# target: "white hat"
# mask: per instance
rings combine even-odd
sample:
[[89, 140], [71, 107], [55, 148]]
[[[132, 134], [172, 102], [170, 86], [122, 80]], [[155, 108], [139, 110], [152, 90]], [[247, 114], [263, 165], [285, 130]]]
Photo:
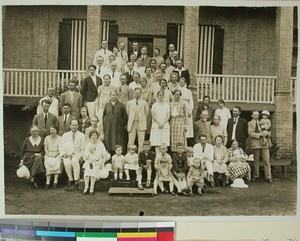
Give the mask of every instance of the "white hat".
[[73, 143], [63, 143], [61, 148], [64, 153], [68, 155], [71, 155], [74, 151], [74, 147]]
[[30, 173], [28, 169], [25, 165], [22, 165], [17, 171], [16, 173], [19, 178], [23, 178], [28, 179], [30, 178]]
[[112, 164], [108, 163], [105, 165], [105, 169], [108, 171], [112, 171]]
[[241, 178], [236, 178], [233, 183], [232, 185], [231, 183], [231, 187], [236, 188], [248, 188], [248, 185], [243, 182], [245, 181]]
[[60, 165], [59, 159], [58, 161], [56, 158], [52, 157], [50, 158], [45, 158], [45, 162], [44, 164], [46, 169], [50, 171], [54, 171], [58, 169], [59, 169]]
[[267, 110], [263, 110], [261, 114], [262, 116], [263, 114], [266, 115], [270, 116], [270, 112]]
[[97, 171], [98, 180], [99, 179], [106, 179], [109, 175], [109, 171], [104, 168], [102, 169]]

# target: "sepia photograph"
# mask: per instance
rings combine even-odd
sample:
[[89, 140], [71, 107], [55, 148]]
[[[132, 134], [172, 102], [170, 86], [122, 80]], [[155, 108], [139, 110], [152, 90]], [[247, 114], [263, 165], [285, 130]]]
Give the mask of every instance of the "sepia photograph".
[[219, 6], [65, 5], [2, 5], [2, 31], [3, 63], [2, 70], [4, 158], [4, 196], [5, 215], [114, 216], [247, 216], [297, 216], [296, 104], [297, 100], [298, 8], [293, 6]]

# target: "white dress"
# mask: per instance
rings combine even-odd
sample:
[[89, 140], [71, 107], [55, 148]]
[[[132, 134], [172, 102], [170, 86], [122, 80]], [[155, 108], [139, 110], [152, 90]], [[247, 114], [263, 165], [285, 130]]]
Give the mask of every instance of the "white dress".
[[215, 110], [215, 115], [221, 116], [220, 117], [220, 123], [226, 130], [227, 128], [228, 119], [232, 118], [231, 117], [231, 114], [229, 109], [225, 107], [222, 108], [224, 109], [221, 109], [219, 108]]
[[[60, 155], [59, 154], [59, 147], [61, 140], [61, 136], [57, 135], [58, 136], [54, 139], [52, 139], [51, 135], [49, 135], [45, 138], [44, 142], [44, 146], [48, 149], [49, 156], [46, 154], [45, 153], [44, 162], [46, 163], [50, 160], [48, 159], [55, 157], [61, 164], [62, 160], [62, 159]], [[62, 170], [62, 165], [60, 165], [60, 167], [58, 169], [54, 170], [48, 170], [46, 167], [46, 175], [57, 174], [61, 174]]]
[[[152, 119], [152, 124], [150, 134], [150, 138], [151, 146], [159, 146], [163, 143], [167, 144], [168, 147], [170, 144], [170, 128], [169, 121], [165, 123], [165, 124], [162, 129], [159, 129], [159, 127], [157, 123]], [[165, 102], [161, 103], [155, 102], [152, 107], [151, 112], [156, 114], [156, 117], [159, 122], [163, 122], [166, 118], [170, 112], [170, 108], [169, 104]]]
[[191, 90], [190, 90], [185, 87], [181, 87], [183, 88], [180, 88], [182, 94], [180, 98], [182, 100], [186, 103], [187, 108], [187, 112], [191, 115], [188, 119], [188, 126], [186, 134], [186, 138], [192, 138], [194, 137], [193, 124], [193, 116], [192, 114], [194, 106], [193, 96]]

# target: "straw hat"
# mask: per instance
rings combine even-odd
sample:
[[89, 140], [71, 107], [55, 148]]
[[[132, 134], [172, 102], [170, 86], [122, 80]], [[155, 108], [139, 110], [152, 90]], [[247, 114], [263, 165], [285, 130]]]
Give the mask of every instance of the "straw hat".
[[64, 153], [68, 155], [71, 155], [74, 151], [74, 147], [73, 143], [63, 143], [61, 148]]
[[108, 171], [112, 171], [112, 164], [108, 163], [105, 165], [105, 169]]
[[270, 116], [270, 112], [267, 110], [263, 110], [261, 114], [262, 115], [266, 115]]
[[58, 161], [56, 158], [52, 157], [50, 158], [46, 158], [45, 161], [45, 168], [50, 171], [55, 171], [55, 170], [59, 169], [60, 165], [59, 159]]
[[25, 165], [22, 165], [17, 171], [16, 173], [19, 178], [23, 178], [28, 179], [30, 178], [30, 173], [28, 169]]
[[104, 168], [100, 170], [98, 170], [97, 175], [98, 173], [98, 178], [101, 179], [106, 179], [109, 175], [109, 171]]
[[232, 185], [231, 183], [231, 187], [236, 188], [248, 188], [248, 185], [243, 182], [245, 181], [241, 178], [236, 178], [233, 183]]

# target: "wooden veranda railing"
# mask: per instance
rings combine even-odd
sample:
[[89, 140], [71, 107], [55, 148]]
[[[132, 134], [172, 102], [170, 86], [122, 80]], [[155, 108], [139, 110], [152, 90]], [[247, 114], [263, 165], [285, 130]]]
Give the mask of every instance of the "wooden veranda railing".
[[48, 87], [59, 88], [63, 89], [69, 80], [76, 76], [78, 80], [80, 86], [82, 81], [85, 77], [87, 71], [75, 70], [51, 70], [29, 69], [12, 69], [4, 68], [2, 75], [4, 96], [20, 96], [24, 97], [28, 96], [33, 97], [37, 97], [45, 95]]

